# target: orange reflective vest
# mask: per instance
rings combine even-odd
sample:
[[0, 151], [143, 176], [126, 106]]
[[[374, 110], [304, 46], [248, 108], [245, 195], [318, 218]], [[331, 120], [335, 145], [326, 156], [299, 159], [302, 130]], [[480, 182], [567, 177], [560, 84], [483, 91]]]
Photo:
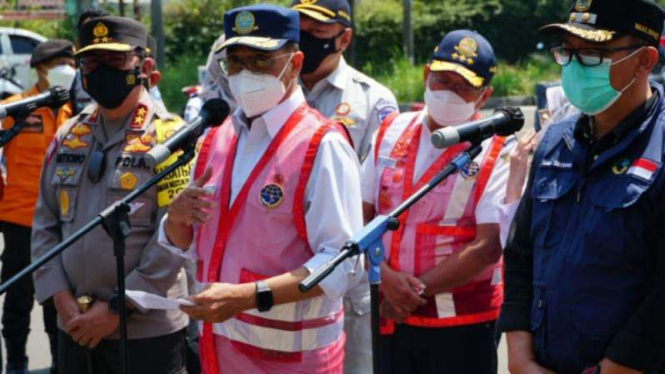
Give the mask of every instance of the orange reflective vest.
[[[3, 149], [3, 153], [6, 163], [6, 179], [3, 194], [0, 198], [0, 220], [28, 227], [32, 225], [34, 207], [38, 194], [38, 188], [43, 160], [48, 147], [55, 135], [57, 128], [66, 122], [72, 115], [71, 103], [67, 103], [55, 113], [51, 108], [45, 107], [36, 109], [27, 119], [24, 127]], [[36, 86], [26, 92], [10, 97], [1, 103], [6, 103], [24, 99], [40, 93]], [[6, 130], [10, 128], [15, 124], [13, 118], [9, 117], [2, 121], [1, 127]]]

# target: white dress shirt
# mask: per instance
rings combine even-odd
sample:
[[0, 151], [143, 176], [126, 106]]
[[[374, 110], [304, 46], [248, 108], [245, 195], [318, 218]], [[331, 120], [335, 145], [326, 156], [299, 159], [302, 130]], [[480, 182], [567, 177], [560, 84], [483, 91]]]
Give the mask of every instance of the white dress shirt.
[[[303, 265], [311, 272], [338, 254], [343, 245], [351, 235], [363, 228], [359, 165], [353, 149], [340, 133], [328, 133], [323, 138], [319, 147], [305, 192], [305, 221], [310, 246], [313, 251], [313, 257]], [[250, 128], [247, 124], [247, 119], [239, 108], [233, 115], [232, 122], [239, 134], [232, 176], [231, 197], [230, 204], [234, 201], [251, 172], [267, 149], [271, 141], [292, 114], [305, 100], [302, 90], [298, 89], [286, 100], [253, 121]], [[349, 285], [356, 283], [364, 265], [362, 260], [349, 259], [338, 266], [335, 271], [319, 284], [328, 298], [338, 298], [343, 296]], [[195, 239], [186, 253], [171, 244], [164, 233], [164, 219], [160, 228], [159, 243], [169, 250], [189, 257], [195, 255]]]

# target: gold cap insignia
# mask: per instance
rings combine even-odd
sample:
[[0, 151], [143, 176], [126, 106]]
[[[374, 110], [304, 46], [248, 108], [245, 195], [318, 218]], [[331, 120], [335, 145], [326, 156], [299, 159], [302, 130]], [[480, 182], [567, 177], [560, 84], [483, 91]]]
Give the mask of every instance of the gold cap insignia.
[[471, 65], [474, 63], [473, 58], [477, 57], [477, 53], [478, 46], [476, 40], [470, 37], [465, 37], [460, 41], [458, 45], [454, 48], [457, 52], [451, 55], [452, 59], [460, 61], [469, 65]]
[[584, 12], [590, 9], [593, 0], [576, 0], [575, 6], [575, 10], [579, 12]]
[[100, 22], [94, 27], [93, 33], [96, 38], [100, 38], [108, 36], [109, 31], [107, 26], [104, 23]]
[[259, 29], [255, 24], [255, 17], [251, 12], [247, 11], [241, 11], [236, 17], [235, 22], [235, 26], [232, 30], [242, 35], [247, 34]]

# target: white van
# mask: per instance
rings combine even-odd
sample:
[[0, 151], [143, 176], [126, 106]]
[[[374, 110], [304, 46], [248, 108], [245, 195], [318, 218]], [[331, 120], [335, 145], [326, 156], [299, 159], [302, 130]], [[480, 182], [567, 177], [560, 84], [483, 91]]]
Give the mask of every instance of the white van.
[[0, 99], [25, 90], [36, 83], [30, 73], [30, 60], [32, 52], [37, 45], [47, 40], [44, 36], [38, 34], [27, 30], [12, 28], [0, 27]]

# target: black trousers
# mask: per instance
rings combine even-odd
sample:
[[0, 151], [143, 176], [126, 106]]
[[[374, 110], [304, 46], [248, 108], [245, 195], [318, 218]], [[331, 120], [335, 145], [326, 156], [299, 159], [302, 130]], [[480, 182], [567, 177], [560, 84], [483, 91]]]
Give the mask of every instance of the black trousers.
[[396, 325], [395, 334], [388, 336], [381, 336], [380, 352], [381, 366], [381, 374], [456, 374], [460, 373], [479, 374], [496, 374], [498, 365], [496, 338], [494, 322], [473, 325], [442, 328], [426, 328], [403, 325]]
[[[30, 329], [30, 315], [34, 302], [34, 284], [31, 276], [27, 276], [8, 289], [3, 307], [2, 322], [2, 334], [4, 338], [7, 350], [7, 361], [9, 365], [18, 366], [27, 364], [26, 348], [27, 340]], [[0, 272], [0, 279], [3, 283], [29, 265], [31, 261], [30, 248], [31, 228], [7, 222], [0, 221], [0, 229], [4, 237], [4, 249], [0, 258], [2, 262], [2, 268]], [[44, 325], [49, 338], [52, 356], [54, 360], [53, 368], [57, 367], [55, 360], [57, 356], [57, 316], [55, 308], [50, 300], [43, 305]]]
[[[139, 374], [186, 374], [185, 364], [187, 347], [186, 338], [186, 331], [183, 330], [167, 335], [152, 338], [128, 340], [129, 372]], [[94, 349], [82, 348], [71, 337], [59, 329], [59, 372], [68, 374], [111, 374], [120, 373], [120, 357], [118, 340], [103, 339]], [[89, 361], [92, 368], [92, 373], [88, 369]]]

